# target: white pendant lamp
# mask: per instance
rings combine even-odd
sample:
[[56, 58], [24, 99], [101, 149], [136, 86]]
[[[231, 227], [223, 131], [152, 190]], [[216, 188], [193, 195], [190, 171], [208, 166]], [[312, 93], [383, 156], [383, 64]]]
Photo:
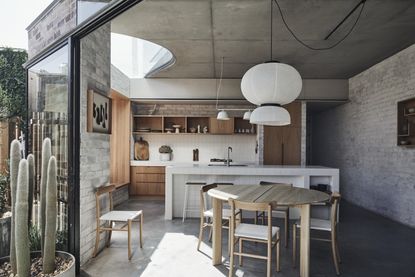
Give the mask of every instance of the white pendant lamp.
[[[257, 65], [249, 69], [244, 75], [241, 82], [241, 90], [245, 98], [250, 102], [261, 107], [254, 110], [251, 116], [250, 123], [257, 124], [277, 126], [281, 126], [290, 124], [290, 117], [288, 112], [280, 106], [290, 103], [295, 100], [300, 94], [302, 87], [302, 80], [300, 75], [294, 67], [286, 64], [275, 62], [270, 62]], [[276, 116], [283, 116], [280, 121]]]
[[243, 120], [250, 120], [252, 112], [250, 111], [252, 110], [249, 110], [245, 112], [243, 116]]
[[270, 35], [270, 62], [259, 64], [254, 66], [247, 71], [242, 78], [241, 85], [241, 90], [245, 98], [250, 102], [258, 106], [252, 113], [250, 119], [251, 124], [278, 126], [290, 125], [290, 114], [281, 106], [289, 103], [295, 100], [300, 94], [302, 87], [302, 80], [298, 71], [293, 67], [289, 65], [273, 61], [272, 33], [273, 21], [273, 0], [271, 0]]
[[224, 110], [222, 110], [218, 113], [217, 118], [219, 120], [228, 120], [230, 119], [228, 113]]

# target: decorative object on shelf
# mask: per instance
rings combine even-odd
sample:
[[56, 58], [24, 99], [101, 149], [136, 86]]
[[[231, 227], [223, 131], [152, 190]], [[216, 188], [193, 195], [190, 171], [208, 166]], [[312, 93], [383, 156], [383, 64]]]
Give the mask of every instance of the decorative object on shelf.
[[197, 133], [201, 133], [201, 127], [199, 124], [197, 127]]
[[196, 133], [197, 129], [193, 127], [190, 127], [189, 129], [190, 133]]
[[175, 129], [175, 133], [180, 133], [180, 131], [181, 125], [173, 125], [171, 126]]
[[175, 130], [172, 128], [165, 128], [165, 132], [167, 133], [171, 133]]
[[273, 49], [272, 45], [273, 37], [272, 26], [273, 22], [272, 13], [272, 1], [271, 4], [271, 16], [270, 25], [271, 29], [270, 36], [270, 61], [260, 64], [254, 66], [247, 71], [242, 78], [241, 83], [241, 90], [245, 98], [250, 102], [258, 106], [251, 114], [249, 123], [273, 126], [280, 126], [289, 125], [291, 122], [289, 112], [281, 106], [293, 102], [299, 95], [302, 88], [302, 80], [298, 71], [293, 67], [287, 64], [282, 63], [273, 60]]
[[88, 90], [88, 96], [87, 107], [88, 105], [87, 114], [87, 131], [90, 132], [102, 133], [107, 134], [111, 134], [111, 99], [108, 97], [93, 90]]
[[193, 161], [199, 161], [199, 150], [197, 149], [193, 149]]
[[414, 114], [415, 112], [415, 107], [411, 107], [409, 108], [408, 108], [407, 112], [408, 110], [408, 114]]
[[149, 160], [149, 145], [147, 141], [143, 140], [143, 139], [141, 136], [140, 139], [134, 143], [134, 156], [135, 160]]
[[209, 127], [205, 126], [203, 128], [203, 133], [206, 134], [208, 133], [208, 128]]
[[405, 140], [401, 140], [400, 143], [400, 145], [408, 145], [411, 143], [409, 141]]
[[170, 161], [171, 159], [171, 155], [173, 151], [170, 146], [166, 145], [164, 145], [159, 148], [160, 157], [160, 161]]

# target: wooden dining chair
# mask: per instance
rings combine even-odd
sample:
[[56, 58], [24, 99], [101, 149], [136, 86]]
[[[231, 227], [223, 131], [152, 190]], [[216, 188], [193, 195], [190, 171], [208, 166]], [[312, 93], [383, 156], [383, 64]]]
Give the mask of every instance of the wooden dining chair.
[[[202, 186], [200, 190], [200, 223], [199, 238], [197, 248], [199, 252], [201, 242], [203, 237], [203, 231], [206, 227], [210, 227], [209, 234], [209, 239], [210, 241], [212, 236], [213, 216], [213, 209], [208, 209], [206, 195], [209, 190], [217, 187], [218, 186], [217, 182], [209, 185]], [[231, 210], [224, 208], [222, 211], [222, 228], [229, 229], [229, 223], [231, 216]], [[230, 247], [228, 242], [228, 253], [230, 253]], [[231, 183], [221, 184], [224, 185], [234, 185]], [[230, 231], [229, 233], [229, 239], [230, 237]]]
[[[272, 217], [283, 218], [284, 218], [284, 223], [285, 227], [284, 238], [285, 247], [287, 248], [288, 246], [289, 230], [290, 223], [289, 225], [289, 212], [290, 210], [288, 206], [279, 206], [275, 209], [273, 209], [272, 213]], [[294, 185], [290, 184], [280, 183], [264, 181], [260, 181], [260, 185], [275, 185], [282, 186], [291, 187]], [[257, 211], [255, 219], [255, 224], [257, 224], [258, 220], [258, 219], [262, 218], [262, 223], [264, 224], [266, 216], [267, 216], [265, 212], [259, 213]]]
[[[276, 246], [276, 271], [280, 272], [280, 238], [279, 227], [272, 226], [272, 218], [268, 216], [267, 225], [261, 225], [242, 223], [236, 226], [235, 223], [235, 213], [237, 210], [242, 211], [254, 211], [267, 212], [271, 215], [272, 209], [277, 205], [274, 203], [258, 203], [246, 202], [230, 199], [229, 202], [231, 206], [231, 212], [230, 231], [231, 235], [230, 244], [231, 248], [230, 255], [230, 262], [229, 277], [233, 276], [234, 257], [235, 255], [239, 256], [239, 265], [242, 266], [243, 262], [243, 257], [262, 259], [267, 261], [267, 277], [271, 277], [271, 270], [272, 248]], [[267, 243], [267, 255], [263, 256], [255, 254], [243, 252], [243, 241], [249, 241], [263, 243]], [[239, 251], [235, 252], [235, 245], [239, 243]]]
[[[93, 257], [97, 256], [101, 232], [108, 232], [108, 236], [106, 246], [109, 247], [112, 233], [112, 231], [121, 231], [128, 232], [128, 259], [130, 260], [132, 256], [131, 247], [131, 237], [132, 221], [139, 221], [139, 239], [140, 247], [141, 249], [143, 244], [142, 239], [143, 217], [143, 211], [123, 211], [113, 210], [113, 203], [112, 194], [116, 187], [114, 185], [110, 185], [98, 188], [95, 194], [96, 200], [96, 240], [94, 252]], [[107, 194], [108, 194], [109, 200], [109, 211], [103, 214], [101, 212], [100, 197]], [[109, 223], [109, 227], [104, 226], [100, 226], [102, 221]], [[121, 223], [121, 226], [117, 226], [113, 223]]]
[[[338, 208], [341, 197], [340, 194], [335, 192], [331, 195], [330, 202], [331, 206], [330, 215], [330, 219], [328, 220], [314, 218], [310, 218], [310, 230], [316, 230], [328, 232], [331, 234], [330, 239], [311, 238], [309, 239], [331, 242], [332, 253], [333, 261], [335, 266], [336, 274], [340, 276], [339, 264], [341, 260], [339, 252], [337, 235], [337, 220]], [[296, 266], [296, 234], [297, 228], [301, 228], [300, 221], [296, 221], [293, 226], [293, 265]]]

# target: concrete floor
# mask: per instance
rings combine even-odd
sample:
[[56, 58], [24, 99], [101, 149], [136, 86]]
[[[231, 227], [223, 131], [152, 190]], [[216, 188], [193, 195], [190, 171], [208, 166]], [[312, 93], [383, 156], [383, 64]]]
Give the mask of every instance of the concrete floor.
[[[135, 248], [132, 260], [128, 262], [127, 255], [127, 237], [125, 233], [114, 232], [111, 247], [104, 250], [83, 267], [81, 276], [181, 276], [227, 276], [228, 272], [227, 241], [227, 234], [224, 230], [223, 252], [224, 256], [224, 265], [215, 267], [211, 263], [211, 245], [207, 240], [207, 232], [200, 252], [196, 251], [199, 221], [195, 219], [186, 220], [184, 224], [178, 219], [171, 221], [164, 221], [164, 201], [152, 200], [130, 200], [118, 209], [144, 210], [144, 249]], [[343, 276], [373, 276], [380, 277], [384, 276], [415, 277], [415, 267], [414, 249], [415, 241], [415, 230], [392, 221], [345, 202], [341, 203], [341, 220], [339, 234], [339, 247], [342, 258], [341, 271]], [[311, 277], [335, 276], [329, 244], [325, 242], [311, 241]], [[265, 276], [266, 262], [254, 259], [245, 258], [243, 267], [237, 267], [236, 276]], [[292, 251], [291, 242], [288, 249], [283, 247], [281, 253], [281, 273], [273, 272], [274, 276], [286, 277], [291, 276], [299, 276], [298, 267], [293, 269], [291, 261]], [[265, 248], [260, 244], [254, 244], [246, 247], [265, 254]], [[134, 230], [136, 235], [133, 240], [133, 245], [138, 246], [138, 225]], [[281, 221], [276, 220], [275, 224], [283, 226]], [[273, 270], [276, 263], [273, 259]], [[312, 235], [323, 235], [312, 233]]]

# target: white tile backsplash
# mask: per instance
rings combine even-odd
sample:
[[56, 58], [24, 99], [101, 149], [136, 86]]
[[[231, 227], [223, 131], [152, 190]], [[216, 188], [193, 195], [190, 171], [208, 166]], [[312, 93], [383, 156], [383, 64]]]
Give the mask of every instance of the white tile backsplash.
[[227, 147], [230, 146], [234, 149], [230, 156], [234, 162], [247, 162], [256, 163], [257, 159], [257, 156], [255, 152], [256, 141], [257, 137], [253, 135], [205, 135], [183, 134], [175, 135], [150, 134], [146, 135], [141, 135], [135, 138], [139, 139], [140, 136], [149, 143], [150, 161], [159, 161], [159, 154], [158, 150], [161, 145], [169, 145], [173, 150], [173, 161], [178, 162], [192, 162], [193, 158], [193, 149], [199, 149], [199, 161], [208, 163], [211, 158], [227, 158]]

